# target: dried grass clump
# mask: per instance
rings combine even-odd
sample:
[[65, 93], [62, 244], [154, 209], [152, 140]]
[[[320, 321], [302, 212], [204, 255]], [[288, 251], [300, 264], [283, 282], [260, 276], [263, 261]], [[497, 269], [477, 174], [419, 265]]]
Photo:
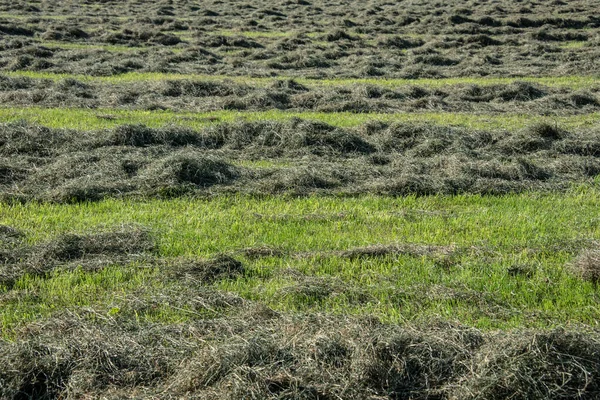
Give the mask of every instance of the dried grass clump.
[[226, 340], [216, 346], [207, 347], [190, 360], [173, 379], [175, 392], [182, 394], [201, 393], [208, 398], [284, 398], [307, 399], [364, 398], [444, 398], [444, 385], [466, 370], [466, 362], [483, 341], [481, 334], [473, 330], [452, 328], [419, 330], [405, 329], [389, 329], [368, 320], [354, 320], [316, 315], [276, 319], [271, 324], [252, 326], [242, 335]]
[[209, 260], [190, 262], [186, 262], [173, 266], [173, 274], [177, 277], [187, 277], [205, 283], [211, 283], [218, 280], [227, 279], [233, 279], [244, 274], [245, 270], [243, 264], [239, 261], [227, 255], [219, 255]]
[[9, 35], [32, 36], [36, 33], [32, 30], [22, 26], [11, 24], [3, 24], [1, 25], [0, 26], [0, 31], [2, 34]]
[[584, 331], [580, 332], [570, 332], [559, 329], [549, 332], [542, 332], [499, 334], [491, 338], [473, 360], [468, 373], [456, 383], [450, 399], [540, 399], [592, 399], [600, 397], [600, 342], [597, 333]]
[[539, 87], [533, 84], [526, 82], [522, 82], [518, 81], [508, 85], [501, 90], [498, 94], [499, 98], [504, 101], [529, 101], [537, 99], [546, 96], [546, 92]]
[[375, 151], [374, 146], [357, 135], [352, 133], [321, 122], [313, 121], [308, 121], [295, 118], [289, 121], [287, 127], [290, 138], [290, 145], [297, 148], [302, 148], [307, 147], [311, 148], [313, 153], [324, 154], [329, 150], [341, 153], [370, 153]]
[[512, 135], [507, 137], [500, 142], [497, 148], [502, 152], [509, 155], [526, 154], [532, 154], [541, 151], [550, 149], [552, 146], [552, 141], [537, 134], [537, 132], [529, 132], [525, 131], [518, 134]]
[[257, 247], [251, 247], [243, 249], [241, 252], [247, 259], [253, 260], [262, 258], [267, 257], [282, 257], [286, 254], [283, 250], [276, 248], [268, 246], [259, 246]]
[[358, 40], [358, 38], [351, 35], [344, 30], [341, 29], [337, 29], [331, 32], [330, 32], [323, 36], [323, 39], [329, 42], [334, 42], [342, 40], [346, 40], [351, 41]]
[[383, 257], [393, 255], [407, 255], [416, 257], [427, 256], [435, 257], [450, 256], [454, 254], [458, 249], [454, 246], [440, 246], [430, 245], [408, 244], [396, 244], [392, 245], [376, 245], [352, 249], [338, 253], [340, 257], [352, 259], [364, 258]]
[[35, 253], [40, 259], [62, 261], [68, 261], [93, 256], [120, 255], [132, 255], [150, 252], [155, 249], [155, 244], [147, 230], [136, 227], [127, 227], [119, 231], [98, 233], [86, 235], [74, 234], [65, 234], [46, 244], [36, 246]]
[[140, 31], [135, 31], [128, 29], [124, 29], [118, 32], [111, 32], [103, 34], [99, 39], [107, 43], [116, 44], [138, 46], [145, 43], [149, 43], [157, 45], [172, 46], [176, 45], [182, 41], [178, 36], [167, 34], [160, 32], [146, 30]]
[[25, 123], [13, 123], [3, 125], [0, 131], [0, 155], [5, 157], [19, 155], [23, 155], [35, 157], [46, 157], [56, 155], [59, 149], [66, 145], [70, 140], [70, 136], [66, 130], [56, 130], [45, 127], [32, 125]]
[[10, 226], [4, 225], [0, 225], [0, 284], [3, 280], [3, 275], [7, 274], [4, 270], [9, 269], [8, 265], [17, 262], [22, 255], [22, 241], [25, 237], [25, 234], [19, 230]]
[[301, 93], [310, 91], [310, 89], [304, 85], [298, 82], [293, 79], [287, 79], [283, 80], [278, 80], [273, 83], [270, 87], [274, 89], [278, 89], [283, 90], [290, 93]]
[[313, 192], [318, 191], [330, 190], [341, 185], [340, 178], [335, 176], [337, 171], [324, 171], [314, 168], [300, 167], [292, 170], [290, 169], [280, 171], [276, 174], [270, 177], [269, 181], [264, 183], [264, 190], [274, 193], [285, 192], [290, 192], [298, 195], [302, 195]]
[[4, 241], [12, 239], [17, 239], [21, 238], [25, 236], [25, 234], [19, 230], [13, 227], [6, 225], [0, 225], [0, 241]]
[[246, 90], [244, 87], [234, 86], [230, 84], [214, 82], [209, 82], [185, 80], [166, 80], [160, 84], [160, 90], [163, 95], [169, 97], [189, 96], [194, 97], [207, 97], [214, 96], [221, 97], [233, 95], [241, 95], [245, 94]]
[[373, 347], [373, 356], [366, 366], [365, 371], [365, 377], [368, 384], [377, 390], [377, 394], [391, 398], [446, 398], [445, 387], [457, 377], [467, 372], [470, 359], [475, 351], [484, 343], [484, 338], [478, 331], [474, 330], [447, 327], [444, 329], [434, 328], [430, 330], [418, 331], [407, 330], [396, 333], [390, 337], [380, 339]]
[[362, 153], [370, 153], [375, 151], [374, 146], [360, 136], [351, 132], [322, 122], [305, 120], [297, 118], [292, 118], [286, 122], [272, 121], [228, 123], [204, 129], [204, 134], [211, 137], [218, 137], [222, 139], [226, 146], [236, 150], [242, 150], [259, 147], [276, 147], [282, 152], [294, 155], [310, 153], [320, 155]]
[[188, 128], [178, 127], [166, 127], [158, 129], [149, 128], [143, 125], [123, 125], [114, 129], [110, 134], [108, 141], [111, 145], [122, 146], [144, 147], [154, 145], [168, 145], [177, 147], [194, 145], [200, 147], [204, 147], [207, 142], [206, 138], [202, 137], [199, 133]]
[[329, 299], [336, 299], [345, 303], [352, 304], [362, 304], [378, 301], [366, 290], [356, 286], [335, 277], [320, 277], [308, 276], [298, 271], [291, 269], [282, 270], [281, 276], [290, 284], [279, 289], [275, 296], [279, 300], [284, 301], [288, 301], [293, 304], [316, 305]]
[[492, 179], [501, 179], [507, 181], [516, 181], [529, 180], [544, 181], [552, 177], [551, 173], [547, 168], [539, 166], [524, 158], [519, 158], [517, 162], [505, 164], [495, 160], [490, 162], [476, 162], [463, 166], [463, 171], [471, 176]]
[[424, 196], [442, 192], [443, 182], [440, 181], [428, 175], [405, 174], [406, 173], [394, 178], [378, 183], [375, 188], [376, 192], [396, 196], [405, 196], [409, 195]]
[[549, 140], [557, 140], [561, 139], [565, 137], [565, 132], [561, 129], [555, 124], [554, 125], [547, 123], [539, 123], [528, 127], [527, 132], [533, 136], [537, 136]]
[[81, 177], [81, 179], [75, 179], [60, 186], [50, 192], [44, 200], [48, 200], [60, 203], [74, 203], [97, 202], [109, 197], [121, 197], [123, 193], [130, 192], [132, 188], [127, 184], [122, 185], [118, 182], [111, 183], [103, 182], [95, 182]]
[[579, 137], [573, 135], [555, 143], [553, 148], [562, 153], [585, 157], [600, 157], [600, 132], [595, 132], [588, 135], [579, 135]]
[[180, 361], [197, 347], [197, 343], [185, 340], [185, 333], [175, 327], [150, 326], [142, 328], [133, 324], [94, 324], [66, 315], [52, 320], [28, 325], [28, 334], [16, 343], [0, 342], [0, 357], [3, 367], [0, 371], [0, 397], [4, 399], [45, 399], [94, 397], [102, 392], [106, 394], [122, 391], [144, 392], [146, 388], [158, 385], [164, 378], [174, 373]]
[[578, 257], [573, 264], [573, 268], [576, 274], [578, 275], [583, 279], [591, 282], [595, 284], [600, 283], [600, 250], [596, 249], [588, 249], [581, 253]]
[[377, 45], [387, 48], [404, 49], [408, 49], [422, 46], [425, 42], [423, 40], [403, 37], [397, 35], [393, 36], [387, 36], [382, 37], [378, 40]]
[[155, 243], [149, 231], [141, 227], [135, 226], [125, 226], [113, 231], [88, 234], [64, 234], [48, 242], [29, 246], [22, 243], [23, 234], [9, 227], [0, 227], [0, 262], [0, 283], [10, 285], [25, 274], [42, 275], [46, 274], [57, 268], [73, 268], [84, 265], [89, 265], [90, 269], [97, 270], [116, 263], [126, 263], [139, 258], [150, 255], [155, 251]]
[[6, 185], [11, 184], [15, 182], [23, 180], [26, 176], [27, 172], [26, 169], [0, 163], [0, 185]]
[[239, 174], [238, 169], [232, 165], [214, 156], [207, 156], [199, 152], [188, 150], [184, 150], [165, 158], [152, 165], [142, 173], [143, 184], [151, 191], [158, 191], [162, 193], [191, 189], [195, 187], [204, 188], [219, 184], [228, 183], [235, 179]]
[[580, 91], [572, 94], [568, 97], [569, 102], [575, 107], [578, 108], [589, 106], [596, 107], [600, 106], [600, 102], [597, 96], [587, 91]]

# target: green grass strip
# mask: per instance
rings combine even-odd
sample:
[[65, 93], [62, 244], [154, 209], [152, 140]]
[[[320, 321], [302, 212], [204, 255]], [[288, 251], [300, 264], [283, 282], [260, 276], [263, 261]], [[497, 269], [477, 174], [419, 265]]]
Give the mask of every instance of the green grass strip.
[[18, 108], [0, 108], [0, 123], [23, 121], [53, 128], [65, 128], [83, 130], [92, 130], [110, 128], [125, 124], [142, 124], [152, 127], [175, 125], [196, 128], [223, 122], [245, 121], [286, 120], [294, 117], [321, 121], [338, 127], [351, 127], [360, 125], [370, 121], [432, 123], [451, 126], [462, 126], [474, 129], [519, 129], [540, 122], [553, 123], [565, 128], [582, 128], [594, 126], [600, 121], [600, 113], [571, 116], [552, 117], [527, 115], [527, 114], [478, 115], [467, 113], [441, 113], [435, 112], [386, 114], [376, 113], [357, 113], [289, 112], [277, 110], [250, 112], [229, 111], [197, 112], [150, 111], [140, 110], [44, 108], [32, 107]]
[[[151, 229], [158, 243], [158, 257], [208, 257], [224, 252], [243, 260], [247, 272], [238, 278], [214, 283], [215, 288], [232, 292], [282, 311], [306, 311], [375, 316], [387, 321], [402, 322], [442, 318], [482, 328], [549, 327], [574, 323], [594, 324], [597, 320], [599, 287], [578, 278], [568, 268], [579, 252], [600, 239], [600, 222], [597, 211], [600, 206], [599, 187], [579, 186], [564, 194], [523, 194], [498, 197], [469, 195], [395, 198], [370, 196], [354, 198], [312, 197], [304, 198], [270, 197], [259, 199], [246, 196], [220, 196], [209, 200], [191, 199], [157, 200], [107, 200], [103, 202], [73, 205], [44, 204], [0, 205], [0, 223], [26, 231], [31, 243], [47, 240], [63, 233], [96, 232], [125, 224], [141, 224]], [[14, 289], [0, 288], [0, 319], [4, 329], [67, 309], [91, 306], [112, 310], [121, 307], [120, 299], [143, 288], [168, 289], [170, 283], [153, 270], [124, 266], [97, 273], [65, 272], [42, 278], [22, 278]], [[451, 266], [442, 267], [429, 257], [399, 255], [376, 258], [349, 259], [334, 255], [297, 258], [292, 255], [255, 260], [244, 259], [238, 251], [247, 247], [266, 246], [281, 249], [284, 253], [336, 251], [377, 244], [400, 244], [456, 245], [465, 250]], [[341, 280], [346, 287], [362, 291], [370, 300], [356, 303], [352, 299], [352, 292], [323, 298], [312, 296], [295, 287], [302, 276], [312, 277], [314, 286], [332, 279]], [[169, 323], [183, 317], [166, 311], [163, 315], [153, 315], [157, 322]], [[515, 265], [531, 271], [528, 275], [510, 274]], [[17, 290], [20, 296], [9, 295], [11, 290]], [[298, 272], [285, 274], [291, 269]]]
[[[38, 15], [33, 13], [27, 14], [18, 14], [2, 12], [0, 14], [0, 18], [19, 20], [39, 19], [42, 20], [55, 20], [59, 21], [70, 20], [76, 20], [86, 22], [99, 20], [102, 18], [106, 17], [105, 13], [98, 15], [91, 15], [86, 13], [78, 14], [50, 14], [46, 13]], [[120, 16], [110, 15], [111, 20], [126, 21], [132, 18], [132, 16]]]
[[51, 48], [57, 48], [71, 50], [71, 49], [78, 50], [102, 50], [110, 52], [127, 52], [144, 50], [148, 50], [148, 47], [141, 47], [125, 46], [102, 44], [103, 43], [84, 42], [80, 43], [55, 41], [41, 41], [40, 45]]
[[344, 78], [336, 79], [311, 79], [285, 76], [273, 77], [257, 77], [213, 75], [142, 72], [133, 72], [110, 76], [93, 76], [31, 71], [6, 71], [1, 74], [13, 77], [26, 77], [38, 79], [47, 79], [58, 80], [70, 78], [82, 81], [96, 82], [123, 83], [185, 79], [203, 81], [221, 81], [226, 80], [256, 86], [265, 86], [278, 80], [291, 79], [303, 84], [311, 86], [340, 86], [363, 85], [376, 85], [390, 87], [415, 86], [440, 87], [456, 85], [476, 85], [485, 86], [514, 83], [518, 81], [544, 85], [550, 87], [565, 87], [575, 89], [589, 88], [600, 84], [600, 77], [579, 75], [575, 76], [547, 77], [509, 77], [505, 78], [491, 77], [471, 77], [432, 79], [408, 79], [362, 78], [348, 79]]

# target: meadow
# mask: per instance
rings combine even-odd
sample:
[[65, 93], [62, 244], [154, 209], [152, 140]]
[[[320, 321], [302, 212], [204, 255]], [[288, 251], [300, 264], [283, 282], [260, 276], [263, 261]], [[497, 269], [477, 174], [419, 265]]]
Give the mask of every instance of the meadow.
[[600, 397], [600, 147], [600, 22], [594, 2], [587, 0], [548, 3], [528, 1], [367, 2], [271, 1], [112, 1], [62, 2], [0, 1], [0, 399], [449, 399], [594, 399]]

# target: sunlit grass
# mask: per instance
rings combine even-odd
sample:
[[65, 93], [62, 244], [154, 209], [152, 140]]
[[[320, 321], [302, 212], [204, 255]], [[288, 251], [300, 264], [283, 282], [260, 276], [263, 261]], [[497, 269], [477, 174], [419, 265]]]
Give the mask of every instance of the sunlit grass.
[[376, 85], [390, 87], [415, 86], [440, 87], [458, 85], [477, 85], [484, 86], [513, 83], [518, 81], [538, 84], [550, 87], [566, 87], [574, 89], [588, 88], [592, 86], [600, 85], [600, 77], [592, 76], [528, 77], [508, 77], [504, 78], [492, 77], [468, 77], [431, 79], [427, 78], [417, 79], [358, 78], [352, 79], [343, 78], [337, 79], [316, 79], [280, 76], [276, 77], [257, 77], [190, 74], [143, 72], [132, 72], [110, 76], [97, 76], [31, 71], [6, 71], [2, 73], [8, 76], [20, 76], [32, 78], [57, 80], [71, 78], [83, 81], [94, 81], [112, 83], [119, 83], [153, 81], [185, 79], [203, 81], [219, 81], [224, 80], [256, 86], [265, 86], [278, 80], [287, 79], [293, 79], [298, 82], [310, 86], [337, 86]]
[[[83, 20], [81, 21], [96, 20], [106, 16], [104, 12], [102, 15], [87, 15], [85, 12], [77, 15], [71, 14], [50, 14], [46, 13], [40, 14], [26, 14], [4, 13], [0, 13], [0, 18], [19, 20], [27, 20], [33, 18], [43, 20], [54, 20], [58, 21], [71, 20]], [[126, 16], [116, 16], [114, 15], [109, 17], [113, 20], [122, 21], [126, 21], [132, 17]]]
[[80, 109], [28, 107], [18, 108], [0, 108], [0, 123], [23, 121], [55, 128], [67, 128], [85, 130], [103, 129], [125, 124], [142, 124], [152, 127], [159, 127], [167, 125], [176, 125], [194, 128], [200, 128], [207, 125], [225, 122], [248, 121], [286, 120], [294, 117], [321, 121], [335, 126], [346, 127], [358, 126], [369, 121], [402, 122], [427, 122], [443, 125], [462, 126], [474, 129], [517, 129], [541, 122], [557, 124], [565, 128], [577, 128], [595, 126], [600, 120], [600, 113], [595, 113], [573, 116], [559, 116], [549, 117], [524, 114], [485, 114], [430, 112], [408, 113], [360, 113], [338, 112], [333, 113], [315, 112], [289, 112], [278, 110], [247, 112], [243, 111], [180, 112], [113, 109]]
[[[0, 222], [27, 232], [30, 243], [38, 243], [68, 232], [96, 232], [132, 224], [140, 224], [150, 229], [157, 242], [156, 256], [181, 260], [211, 257], [223, 252], [244, 261], [245, 272], [237, 278], [218, 281], [208, 286], [260, 302], [280, 311], [309, 311], [371, 316], [396, 323], [442, 318], [486, 329], [525, 327], [549, 327], [574, 323], [597, 324], [599, 288], [580, 280], [568, 268], [580, 250], [600, 240], [600, 220], [596, 217], [600, 204], [598, 187], [579, 186], [564, 194], [523, 194], [498, 197], [473, 195], [392, 198], [371, 196], [343, 198], [313, 196], [304, 198], [278, 197], [219, 196], [212, 199], [134, 200], [107, 200], [96, 203], [68, 205], [30, 203], [0, 206]], [[44, 277], [24, 276], [11, 288], [0, 288], [0, 314], [5, 331], [21, 323], [64, 311], [81, 312], [89, 307], [117, 313], [129, 308], [132, 295], [187, 290], [185, 281], [171, 281], [160, 268], [129, 264], [95, 272], [75, 271], [58, 271]], [[374, 245], [411, 244], [451, 246], [458, 252], [449, 264], [439, 263], [437, 256], [392, 255], [349, 259], [339, 255], [336, 251]], [[164, 323], [203, 317], [164, 307], [141, 317]], [[282, 255], [255, 260], [244, 258], [242, 249], [265, 246], [280, 250]], [[531, 273], [522, 275], [509, 273], [514, 266], [525, 266]], [[337, 290], [336, 295], [314, 295], [312, 290], [328, 290]]]
[[560, 42], [559, 47], [566, 49], [579, 49], [584, 47], [589, 43], [585, 41], [569, 41], [565, 42]]
[[[80, 268], [70, 271], [55, 271], [44, 277], [26, 275], [17, 281], [10, 291], [0, 286], [0, 330], [3, 337], [10, 338], [14, 327], [69, 309], [89, 309], [102, 310], [102, 317], [121, 315], [128, 313], [127, 317], [136, 319], [141, 322], [177, 323], [186, 320], [188, 316], [187, 312], [163, 304], [138, 313], [127, 309], [127, 304], [140, 295], [140, 290], [144, 288], [144, 293], [159, 292], [166, 287], [158, 278], [160, 273], [158, 269], [133, 264], [125, 266], [111, 266], [96, 272], [87, 272]], [[2, 294], [15, 293], [14, 301], [3, 299]]]
[[82, 50], [102, 50], [110, 52], [127, 52], [144, 50], [149, 48], [143, 47], [123, 46], [115, 45], [111, 45], [96, 43], [85, 42], [81, 43], [68, 42], [54, 41], [43, 41], [39, 43], [43, 46], [51, 48], [69, 49]]

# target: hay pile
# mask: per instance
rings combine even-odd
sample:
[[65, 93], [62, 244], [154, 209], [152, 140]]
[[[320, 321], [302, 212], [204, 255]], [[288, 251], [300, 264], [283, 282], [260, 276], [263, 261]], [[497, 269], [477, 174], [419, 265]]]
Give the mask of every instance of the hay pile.
[[124, 125], [111, 130], [92, 132], [52, 129], [24, 124], [7, 124], [0, 127], [0, 200], [23, 202], [35, 200], [57, 202], [98, 201], [108, 197], [208, 195], [216, 192], [264, 194], [289, 193], [302, 196], [313, 193], [344, 194], [374, 193], [393, 196], [467, 193], [502, 194], [534, 190], [543, 191], [567, 190], [575, 182], [591, 182], [600, 172], [600, 136], [597, 128], [570, 133], [551, 124], [538, 124], [516, 132], [482, 131], [425, 124], [370, 122], [356, 128], [341, 128], [323, 123], [293, 118], [287, 121], [238, 122], [209, 126], [199, 131], [178, 127], [151, 128], [139, 125]]
[[96, 323], [66, 315], [27, 326], [13, 343], [0, 342], [0, 359], [5, 367], [0, 372], [0, 397], [9, 399], [30, 398], [47, 399], [93, 397], [116, 398], [142, 398], [171, 397], [196, 399], [243, 398], [288, 399], [384, 399], [520, 399], [597, 398], [600, 394], [600, 334], [596, 331], [509, 332], [485, 334], [473, 329], [443, 324], [425, 327], [402, 327], [382, 325], [374, 321], [319, 315], [279, 315], [260, 306], [247, 305], [235, 316], [170, 326], [144, 325], [109, 319]]

